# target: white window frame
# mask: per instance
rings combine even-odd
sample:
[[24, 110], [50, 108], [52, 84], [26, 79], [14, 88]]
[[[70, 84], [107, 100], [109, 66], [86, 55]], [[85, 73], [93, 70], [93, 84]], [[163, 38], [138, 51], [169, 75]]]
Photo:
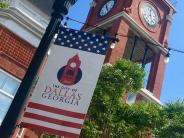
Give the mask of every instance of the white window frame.
[[[21, 80], [20, 80], [12, 75], [1, 69], [0, 68], [0, 72], [2, 72], [8, 76], [9, 77], [15, 80], [20, 83], [21, 83]], [[13, 99], [15, 97], [13, 96], [7, 92], [1, 89], [0, 88], [0, 93], [8, 97], [9, 98]]]
[[[12, 75], [1, 69], [0, 68], [0, 72], [4, 73], [4, 74], [13, 79], [20, 83], [21, 83], [21, 80], [18, 79]], [[1, 94], [11, 99], [12, 101], [14, 98], [14, 96], [5, 91], [1, 89], [0, 90], [0, 94]], [[1, 126], [1, 122], [0, 124]], [[0, 111], [1, 111], [1, 110], [0, 109]]]

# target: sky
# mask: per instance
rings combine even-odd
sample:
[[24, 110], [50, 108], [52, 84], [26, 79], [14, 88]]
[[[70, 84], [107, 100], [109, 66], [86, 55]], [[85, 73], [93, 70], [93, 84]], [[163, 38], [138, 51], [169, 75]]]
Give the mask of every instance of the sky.
[[[177, 100], [178, 99], [184, 99], [184, 54], [172, 51], [171, 50], [170, 61], [166, 66], [165, 75], [163, 85], [161, 99], [161, 103], [173, 102]], [[169, 47], [184, 51], [184, 45], [182, 40], [184, 40], [184, 35], [181, 33], [184, 33], [184, 0], [178, 0], [176, 7], [177, 12], [175, 13], [171, 27], [168, 40], [169, 44]], [[68, 16], [82, 22], [85, 22], [90, 6], [90, 4], [92, 0], [78, 0], [76, 4], [70, 9]], [[78, 23], [71, 21], [68, 22], [68, 27], [71, 28], [79, 30], [81, 27], [83, 25]]]
[[[184, 54], [172, 51], [171, 52], [170, 61], [167, 65], [166, 69], [164, 82], [162, 92], [161, 101], [166, 102], [170, 101], [168, 102], [174, 101], [178, 99], [184, 99]], [[169, 40], [168, 38], [169, 43], [169, 47], [177, 49], [184, 51], [184, 46], [183, 42], [184, 38], [183, 32], [184, 34], [184, 0], [178, 0], [178, 2], [176, 6], [177, 13], [174, 16], [173, 21], [169, 35]]]

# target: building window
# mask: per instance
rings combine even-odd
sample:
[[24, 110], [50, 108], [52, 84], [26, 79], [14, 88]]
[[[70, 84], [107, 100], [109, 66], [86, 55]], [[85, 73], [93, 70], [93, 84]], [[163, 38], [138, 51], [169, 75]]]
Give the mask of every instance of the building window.
[[17, 79], [11, 75], [0, 69], [0, 124], [1, 124], [12, 101], [15, 95], [20, 84], [20, 80]]
[[149, 75], [151, 71], [152, 61], [153, 63], [154, 56], [156, 53], [155, 49], [155, 45], [148, 42], [140, 38], [134, 34], [134, 33], [130, 31], [128, 35], [132, 37], [129, 37], [126, 45], [125, 51], [123, 57], [123, 58], [128, 59], [139, 64], [143, 67], [146, 72], [145, 80], [144, 82], [144, 86], [147, 90], [148, 88], [148, 83]]
[[151, 69], [151, 63], [148, 63], [146, 64], [144, 69], [146, 74], [144, 80], [144, 85], [146, 89], [147, 87], [148, 81]]
[[126, 103], [130, 105], [134, 104], [137, 96], [135, 93], [129, 92], [127, 98]]

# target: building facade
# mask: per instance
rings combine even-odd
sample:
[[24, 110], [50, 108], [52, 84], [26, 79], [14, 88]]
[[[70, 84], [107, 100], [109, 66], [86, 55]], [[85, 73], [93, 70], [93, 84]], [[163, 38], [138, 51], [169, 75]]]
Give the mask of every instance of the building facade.
[[[49, 21], [49, 9], [51, 9], [50, 5], [52, 5], [52, 0], [47, 0], [47, 2], [39, 0], [39, 2], [32, 0], [3, 0], [9, 5], [6, 7], [1, 7], [0, 12], [0, 125], [2, 121], [21, 82], [24, 76], [34, 54], [47, 25]], [[20, 131], [13, 136], [17, 138], [22, 136], [26, 132], [25, 136], [34, 137], [34, 132], [23, 129], [17, 130]]]
[[[160, 98], [165, 68], [166, 64], [165, 61], [168, 51], [168, 36], [170, 27], [175, 9], [167, 0], [95, 0], [93, 3], [86, 22], [87, 25], [83, 26], [83, 30], [88, 31], [95, 33], [104, 34], [112, 36], [116, 36], [119, 40], [114, 49], [110, 49], [106, 58], [105, 63], [114, 63], [116, 59], [121, 58], [125, 58], [133, 61], [142, 65], [145, 69], [147, 73], [147, 77], [145, 79], [145, 88], [143, 88], [141, 94], [136, 96], [129, 93], [128, 100], [134, 100], [129, 102], [132, 102], [142, 100], [147, 100], [155, 102], [161, 105]], [[87, 26], [90, 24], [91, 26]]]
[[[94, 0], [92, 4], [87, 18], [86, 23], [93, 26], [84, 25], [82, 30], [95, 33], [108, 35], [117, 37], [119, 40], [114, 49], [109, 49], [108, 53], [105, 60], [105, 63], [114, 63], [116, 59], [121, 58], [129, 59], [142, 65], [147, 72], [147, 76], [145, 79], [145, 88], [141, 89], [141, 93], [138, 95], [134, 95], [130, 92], [128, 93], [127, 102], [131, 104], [135, 101], [146, 100], [161, 104], [159, 99], [160, 99], [162, 85], [166, 63], [164, 61], [168, 52], [166, 48], [168, 47], [167, 39], [175, 8], [166, 0]], [[51, 5], [53, 4], [53, 0], [9, 0], [9, 7], [5, 9], [0, 9], [0, 123], [1, 123], [24, 76], [39, 43], [45, 29], [49, 21], [51, 10]], [[17, 128], [13, 136], [16, 138], [37, 138], [43, 135], [37, 132], [22, 128], [21, 129]]]

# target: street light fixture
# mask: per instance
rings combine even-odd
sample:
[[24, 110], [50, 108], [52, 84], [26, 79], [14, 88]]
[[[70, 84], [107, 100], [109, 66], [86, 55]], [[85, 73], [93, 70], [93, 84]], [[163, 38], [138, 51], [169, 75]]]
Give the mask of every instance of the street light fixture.
[[168, 54], [166, 55], [164, 60], [165, 64], [168, 64], [170, 60], [170, 53], [166, 53]]
[[53, 5], [53, 11], [51, 19], [42, 38], [38, 48], [34, 56], [26, 73], [19, 88], [5, 117], [1, 125], [0, 130], [0, 137], [4, 138], [8, 138], [11, 137], [19, 118], [20, 117], [24, 107], [29, 95], [30, 95], [30, 90], [37, 75], [41, 65], [49, 49], [50, 44], [55, 34], [58, 30], [62, 20], [63, 20], [64, 16], [68, 13], [69, 8], [77, 2], [77, 0], [55, 0], [54, 4]]

